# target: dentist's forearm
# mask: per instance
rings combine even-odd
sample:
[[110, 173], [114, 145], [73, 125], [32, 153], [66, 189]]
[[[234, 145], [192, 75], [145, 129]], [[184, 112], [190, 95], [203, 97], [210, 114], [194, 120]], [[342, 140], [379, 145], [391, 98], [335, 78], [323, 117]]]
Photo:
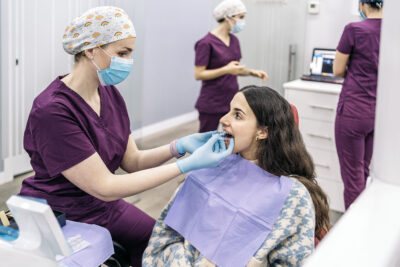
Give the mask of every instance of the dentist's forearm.
[[98, 198], [99, 198], [105, 201], [112, 201], [131, 196], [142, 192], [160, 185], [172, 179], [181, 174], [181, 172], [176, 163], [173, 163], [165, 165], [159, 167], [136, 172], [134, 173], [119, 175], [111, 175], [105, 179], [101, 186], [99, 186], [99, 194]]
[[195, 71], [195, 79], [198, 80], [212, 80], [222, 76], [228, 74], [228, 72], [227, 68], [223, 67], [221, 67], [221, 68], [209, 70]]
[[137, 162], [137, 166], [138, 170], [142, 170], [159, 166], [167, 161], [173, 157], [170, 151], [170, 144], [151, 149], [146, 150], [142, 150], [139, 152], [139, 156]]

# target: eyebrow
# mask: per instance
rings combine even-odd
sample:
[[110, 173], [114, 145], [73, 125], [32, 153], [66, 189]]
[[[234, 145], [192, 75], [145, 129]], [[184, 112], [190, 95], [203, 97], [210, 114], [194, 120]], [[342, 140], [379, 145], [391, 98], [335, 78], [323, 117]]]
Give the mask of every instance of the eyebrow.
[[247, 114], [242, 110], [238, 108], [234, 108], [235, 112], [236, 111], [242, 112], [245, 116]]
[[134, 50], [128, 47], [124, 47], [124, 48], [121, 49], [125, 49], [129, 51], [130, 52], [132, 52]]

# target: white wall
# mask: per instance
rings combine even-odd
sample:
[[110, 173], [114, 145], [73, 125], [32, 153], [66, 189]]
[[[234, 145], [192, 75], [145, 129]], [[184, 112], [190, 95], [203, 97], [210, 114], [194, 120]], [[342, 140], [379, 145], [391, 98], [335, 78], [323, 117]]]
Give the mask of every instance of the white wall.
[[201, 84], [194, 79], [194, 43], [204, 36], [210, 28], [212, 17], [210, 1], [186, 0], [165, 1], [161, 0], [146, 1], [146, 13], [144, 25], [144, 46], [142, 51], [136, 51], [144, 55], [142, 93], [142, 125], [146, 125], [180, 115], [194, 110], [194, 105], [199, 93]]
[[239, 77], [239, 83], [240, 87], [253, 84], [260, 86], [268, 86], [282, 93], [283, 91], [282, 84], [288, 81], [289, 67], [289, 49], [292, 44], [297, 47], [296, 56], [292, 59], [292, 66], [293, 77], [298, 77], [302, 72], [304, 57], [305, 36], [307, 20], [307, 0], [294, 0], [290, 1], [280, 0], [260, 0], [256, 1], [252, 0], [243, 0], [247, 8], [246, 23], [245, 29], [238, 36], [240, 40], [242, 53], [242, 58], [241, 63], [252, 69], [261, 69], [267, 72], [270, 77], [266, 83], [262, 83], [261, 80], [253, 77]]
[[390, 0], [390, 5], [385, 2], [382, 26], [380, 61], [378, 82], [377, 99], [375, 130], [374, 152], [372, 160], [371, 176], [376, 177], [389, 184], [397, 185], [400, 190], [399, 166], [400, 160], [400, 155], [398, 151], [400, 148], [400, 141], [399, 136], [400, 128], [398, 110], [400, 94], [398, 82], [398, 77], [400, 69], [400, 53], [397, 52], [400, 46], [400, 33], [399, 29], [400, 23], [399, 13], [400, 3], [398, 0]]
[[308, 14], [307, 21], [306, 39], [305, 52], [304, 73], [308, 73], [313, 48], [317, 47], [322, 48], [331, 48], [336, 49], [344, 28], [348, 23], [360, 20], [360, 16], [356, 14], [354, 4], [356, 0], [320, 0], [320, 13], [317, 15]]

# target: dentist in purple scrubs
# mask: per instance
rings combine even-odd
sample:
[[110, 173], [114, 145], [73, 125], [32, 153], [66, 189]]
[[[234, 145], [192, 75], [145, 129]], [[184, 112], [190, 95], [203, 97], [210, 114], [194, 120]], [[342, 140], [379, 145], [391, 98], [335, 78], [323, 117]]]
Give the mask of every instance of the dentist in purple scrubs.
[[215, 130], [219, 124], [219, 120], [230, 110], [230, 102], [239, 89], [237, 76], [252, 76], [260, 78], [265, 82], [268, 78], [267, 74], [261, 70], [248, 69], [243, 65], [240, 64], [241, 54], [240, 46], [238, 38], [233, 33], [238, 33], [243, 30], [245, 23], [246, 8], [242, 1], [238, 0], [224, 0], [213, 10], [213, 16], [218, 23], [217, 27], [210, 32], [195, 44], [195, 78], [202, 81], [201, 91], [195, 106], [199, 113], [200, 127], [199, 132], [205, 132]]
[[[31, 159], [31, 165], [36, 174], [24, 180], [20, 194], [45, 199], [52, 208], [66, 213], [67, 219], [82, 222], [96, 224], [107, 228], [113, 238], [127, 249], [133, 266], [141, 266], [142, 254], [148, 243], [155, 221], [145, 213], [122, 199], [159, 185], [183, 173], [196, 169], [214, 167], [224, 158], [232, 152], [233, 146], [226, 148], [221, 137], [211, 132], [186, 136], [167, 145], [149, 150], [139, 151], [131, 134], [129, 118], [125, 102], [115, 86], [129, 75], [133, 62], [131, 55], [135, 45], [136, 35], [132, 22], [125, 11], [115, 7], [106, 6], [91, 9], [72, 21], [65, 30], [62, 43], [65, 51], [75, 57], [75, 64], [72, 73], [58, 77], [35, 99], [28, 119], [24, 136], [24, 147]], [[191, 155], [174, 163], [161, 165], [173, 157], [179, 158], [187, 152]], [[116, 176], [115, 171], [120, 167], [128, 173]]]
[[344, 183], [344, 192], [345, 208], [347, 209], [361, 193], [364, 189], [369, 175], [369, 167], [373, 151], [374, 126], [375, 116], [376, 96], [378, 77], [379, 53], [383, 0], [360, 0], [359, 8], [363, 21], [348, 24], [345, 28], [338, 46], [334, 66], [334, 72], [336, 76], [345, 78], [338, 103], [335, 127], [335, 139], [340, 165], [342, 179]]

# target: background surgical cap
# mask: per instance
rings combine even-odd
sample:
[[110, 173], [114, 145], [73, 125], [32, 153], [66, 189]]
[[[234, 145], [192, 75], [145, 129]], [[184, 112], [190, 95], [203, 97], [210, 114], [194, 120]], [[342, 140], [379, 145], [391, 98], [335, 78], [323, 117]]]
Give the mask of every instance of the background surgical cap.
[[221, 19], [226, 17], [230, 17], [247, 12], [246, 8], [242, 1], [238, 0], [224, 0], [218, 5], [216, 7], [213, 12], [214, 17], [217, 21]]
[[68, 53], [73, 55], [85, 50], [101, 46], [119, 40], [136, 37], [136, 33], [132, 22], [125, 11], [119, 8], [110, 6], [94, 7], [87, 11], [82, 15], [74, 19], [66, 28], [64, 33], [62, 42], [64, 50]]

